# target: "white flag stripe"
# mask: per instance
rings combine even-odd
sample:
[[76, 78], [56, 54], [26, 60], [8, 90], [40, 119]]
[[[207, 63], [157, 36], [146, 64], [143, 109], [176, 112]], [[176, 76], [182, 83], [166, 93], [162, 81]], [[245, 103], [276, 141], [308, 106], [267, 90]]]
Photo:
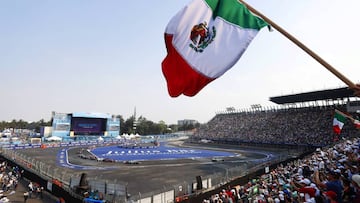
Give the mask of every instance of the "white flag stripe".
[[[210, 78], [216, 78], [220, 76], [233, 66], [239, 59], [244, 52], [251, 41], [259, 31], [255, 29], [243, 29], [238, 26], [229, 23], [220, 18], [212, 19], [212, 10], [202, 1], [193, 1], [192, 4], [196, 4], [195, 6], [200, 16], [188, 15], [186, 13], [191, 10], [187, 7], [180, 11], [175, 18], [172, 19], [175, 23], [168, 23], [172, 26], [167, 27], [166, 33], [178, 33], [173, 40], [173, 45], [179, 54], [186, 59], [189, 65], [195, 70]], [[206, 47], [202, 53], [194, 51], [193, 49], [189, 47], [191, 43], [190, 37], [190, 33], [193, 26], [205, 22], [206, 22], [211, 33], [213, 25], [217, 31], [213, 42]], [[179, 25], [176, 27], [173, 25]]]

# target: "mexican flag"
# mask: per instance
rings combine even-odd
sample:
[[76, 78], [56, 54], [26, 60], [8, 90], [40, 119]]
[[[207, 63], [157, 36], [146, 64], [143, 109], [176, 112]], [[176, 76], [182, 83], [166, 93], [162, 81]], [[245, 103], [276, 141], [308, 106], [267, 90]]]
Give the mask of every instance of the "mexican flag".
[[335, 111], [333, 122], [333, 130], [335, 133], [335, 134], [339, 135], [341, 133], [341, 129], [343, 128], [345, 120], [346, 119], [344, 115], [340, 112], [336, 110]]
[[234, 65], [240, 58], [252, 40], [261, 28], [268, 25], [264, 20], [254, 15], [242, 4], [236, 0], [193, 0], [173, 17], [168, 24], [165, 31], [165, 42], [167, 50], [167, 55], [162, 63], [162, 71], [167, 82], [168, 92], [171, 97], [176, 97], [182, 94], [189, 96], [194, 96], [206, 85], [222, 75]]

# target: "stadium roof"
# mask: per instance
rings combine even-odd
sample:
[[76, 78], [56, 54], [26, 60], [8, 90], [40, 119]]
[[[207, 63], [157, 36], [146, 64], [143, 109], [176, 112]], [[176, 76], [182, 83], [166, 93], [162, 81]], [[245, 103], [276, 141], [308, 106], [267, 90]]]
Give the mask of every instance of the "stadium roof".
[[342, 88], [335, 89], [316, 91], [312, 92], [302, 93], [289, 95], [274, 97], [270, 97], [270, 101], [271, 101], [277, 104], [285, 104], [292, 103], [305, 102], [323, 100], [334, 100], [347, 98], [352, 97], [354, 97], [354, 91], [348, 88], [349, 87], [346, 87]]

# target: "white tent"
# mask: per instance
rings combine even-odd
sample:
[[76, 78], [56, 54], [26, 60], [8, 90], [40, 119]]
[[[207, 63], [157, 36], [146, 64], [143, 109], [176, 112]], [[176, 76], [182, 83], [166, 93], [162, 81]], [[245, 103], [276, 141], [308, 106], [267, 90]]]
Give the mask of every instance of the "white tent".
[[52, 136], [45, 139], [48, 141], [60, 141], [63, 139], [60, 137], [56, 136]]

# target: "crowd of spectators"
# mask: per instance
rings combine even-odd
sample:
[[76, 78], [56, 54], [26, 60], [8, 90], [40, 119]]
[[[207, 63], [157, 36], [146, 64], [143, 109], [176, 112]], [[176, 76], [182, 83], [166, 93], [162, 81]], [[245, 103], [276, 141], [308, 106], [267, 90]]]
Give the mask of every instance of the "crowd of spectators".
[[30, 181], [27, 187], [28, 187], [28, 194], [29, 198], [33, 198], [31, 197], [37, 198], [41, 198], [42, 200], [43, 196], [43, 192], [44, 188], [37, 183], [35, 182]]
[[[324, 146], [333, 143], [334, 139], [338, 139], [332, 131], [332, 124], [334, 116], [334, 106], [320, 106], [318, 107], [294, 108], [275, 110], [261, 110], [235, 113], [231, 112], [218, 114], [211, 120], [207, 124], [201, 125], [192, 138], [198, 139], [223, 140], [232, 140], [237, 142], [254, 143], [302, 145]], [[341, 134], [344, 137], [358, 137], [360, 133], [349, 120], [347, 120]]]
[[218, 193], [214, 194], [209, 199], [204, 199], [203, 203], [304, 203], [360, 203], [360, 149], [360, 138], [353, 138], [339, 141], [335, 144], [316, 149], [316, 151], [303, 159], [290, 162], [284, 165], [280, 164], [276, 168], [261, 176], [255, 179], [251, 180], [245, 185], [228, 186]]
[[1, 170], [0, 168], [1, 172], [0, 176], [1, 190], [3, 192], [7, 192], [12, 190], [16, 190], [18, 184], [18, 180], [21, 176], [21, 174], [18, 167], [14, 167], [10, 170], [11, 171], [7, 170], [7, 161], [6, 163], [5, 161], [0, 164]]
[[20, 179], [22, 175], [21, 171], [20, 171], [19, 167], [9, 167], [6, 161], [4, 161], [0, 163], [0, 183], [1, 187], [0, 192], [0, 202], [9, 202], [8, 196], [15, 194]]

